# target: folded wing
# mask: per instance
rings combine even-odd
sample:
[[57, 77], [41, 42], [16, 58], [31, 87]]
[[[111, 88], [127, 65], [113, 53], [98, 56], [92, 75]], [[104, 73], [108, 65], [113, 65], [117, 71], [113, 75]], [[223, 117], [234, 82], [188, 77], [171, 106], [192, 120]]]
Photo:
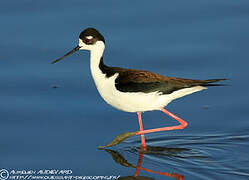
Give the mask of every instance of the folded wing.
[[124, 92], [142, 92], [146, 93], [153, 92], [160, 92], [163, 94], [169, 94], [173, 92], [181, 89], [188, 88], [196, 86], [212, 86], [221, 85], [219, 84], [210, 84], [212, 83], [224, 80], [227, 80], [225, 79], [217, 79], [201, 80], [197, 80], [178, 78], [168, 77], [147, 71], [131, 70], [127, 69], [116, 69], [116, 70], [119, 74], [115, 82], [115, 85], [118, 90]]

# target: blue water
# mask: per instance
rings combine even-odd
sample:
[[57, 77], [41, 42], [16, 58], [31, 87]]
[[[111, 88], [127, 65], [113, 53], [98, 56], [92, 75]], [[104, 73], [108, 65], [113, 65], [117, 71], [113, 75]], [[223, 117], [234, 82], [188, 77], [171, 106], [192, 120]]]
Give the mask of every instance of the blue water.
[[[13, 170], [44, 170], [48, 169], [71, 170], [73, 175], [87, 176], [114, 175], [124, 177], [135, 175], [139, 158], [143, 153], [141, 168], [138, 175], [159, 180], [164, 179], [218, 179], [249, 179], [249, 95], [248, 71], [249, 63], [249, 53], [248, 49], [249, 35], [249, 2], [244, 0], [232, 1], [228, 0], [150, 1], [131, 1], [61, 0], [49, 1], [14, 0], [0, 2], [0, 20], [1, 24], [0, 59], [0, 169]], [[229, 78], [228, 86], [220, 87], [212, 87], [207, 90], [176, 100], [167, 106], [168, 110], [188, 121], [189, 126], [183, 130], [150, 134], [145, 137], [150, 148], [146, 153], [139, 149], [140, 141], [139, 137], [131, 137], [110, 151], [98, 150], [98, 146], [109, 143], [116, 135], [128, 131], [136, 131], [138, 127], [136, 114], [125, 113], [112, 108], [101, 99], [90, 76], [88, 52], [78, 52], [56, 65], [50, 65], [51, 62], [76, 46], [79, 33], [89, 26], [97, 28], [105, 37], [106, 43], [105, 61], [108, 65], [149, 70], [164, 75], [196, 79]], [[145, 129], [177, 124], [174, 120], [160, 112], [145, 112], [143, 116]], [[129, 164], [121, 163], [111, 155]], [[178, 176], [168, 177], [166, 173]]]

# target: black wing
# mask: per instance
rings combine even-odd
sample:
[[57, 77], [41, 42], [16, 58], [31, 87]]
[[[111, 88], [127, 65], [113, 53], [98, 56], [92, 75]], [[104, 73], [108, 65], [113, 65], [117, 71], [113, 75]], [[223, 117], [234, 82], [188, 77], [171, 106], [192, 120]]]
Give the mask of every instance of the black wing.
[[120, 91], [125, 92], [142, 92], [146, 93], [153, 92], [160, 92], [163, 94], [169, 94], [173, 92], [181, 89], [188, 88], [196, 86], [214, 86], [218, 84], [209, 84], [211, 83], [224, 80], [226, 79], [221, 79], [199, 80], [195, 80], [179, 78], [174, 78], [170, 77], [162, 76], [158, 74], [146, 71], [130, 70], [126, 70], [128, 71], [119, 72], [119, 75], [116, 80], [115, 83], [116, 88]]
[[117, 73], [119, 74], [116, 80], [115, 81], [115, 86], [119, 91], [124, 92], [142, 92], [146, 93], [153, 92], [160, 92], [164, 94], [169, 94], [173, 92], [181, 89], [188, 88], [196, 86], [215, 86], [218, 84], [209, 84], [211, 83], [219, 81], [226, 80], [227, 79], [221, 79], [199, 80], [195, 80], [179, 78], [175, 78], [163, 76], [158, 74], [147, 71], [144, 71], [132, 69], [127, 69], [123, 68], [113, 67], [106, 66], [103, 62], [103, 58], [102, 57], [99, 66], [100, 70], [105, 74], [107, 78], [112, 76]]

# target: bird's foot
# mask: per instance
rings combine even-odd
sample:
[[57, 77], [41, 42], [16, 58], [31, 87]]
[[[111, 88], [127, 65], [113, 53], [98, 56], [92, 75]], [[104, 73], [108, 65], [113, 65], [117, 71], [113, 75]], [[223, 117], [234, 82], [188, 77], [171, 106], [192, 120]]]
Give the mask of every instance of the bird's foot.
[[122, 142], [126, 139], [132, 136], [135, 136], [137, 132], [126, 132], [124, 133], [119, 135], [110, 143], [104, 146], [100, 146], [97, 148], [102, 149], [103, 149], [107, 147], [111, 147], [116, 145]]

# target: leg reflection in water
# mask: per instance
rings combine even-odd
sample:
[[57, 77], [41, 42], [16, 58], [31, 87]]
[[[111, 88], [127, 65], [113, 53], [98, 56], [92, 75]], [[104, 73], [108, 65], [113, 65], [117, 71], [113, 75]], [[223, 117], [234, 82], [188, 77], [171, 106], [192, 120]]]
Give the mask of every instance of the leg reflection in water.
[[152, 170], [142, 167], [142, 163], [144, 152], [139, 152], [139, 158], [136, 165], [133, 164], [128, 162], [121, 154], [116, 151], [108, 149], [105, 149], [105, 151], [112, 155], [113, 160], [117, 163], [123, 166], [127, 167], [131, 167], [136, 169], [135, 175], [131, 176], [121, 177], [117, 179], [122, 180], [155, 180], [151, 177], [139, 176], [139, 174], [141, 170], [151, 173], [153, 173], [165, 176], [174, 178], [178, 180], [184, 180], [184, 176], [176, 173], [169, 173], [158, 171]]

